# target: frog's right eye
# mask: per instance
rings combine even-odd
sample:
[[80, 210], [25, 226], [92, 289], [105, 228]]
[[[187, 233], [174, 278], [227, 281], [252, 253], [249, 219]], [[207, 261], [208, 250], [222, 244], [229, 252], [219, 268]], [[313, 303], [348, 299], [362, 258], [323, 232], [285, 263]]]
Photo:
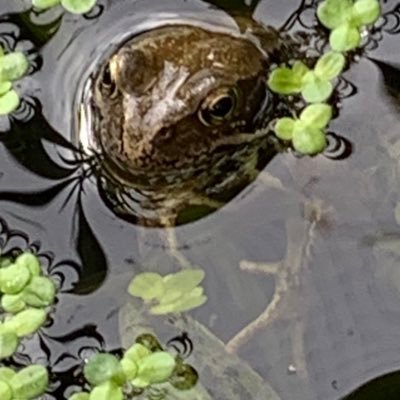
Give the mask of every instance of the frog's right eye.
[[113, 98], [117, 95], [118, 89], [117, 91], [117, 86], [111, 74], [110, 65], [108, 62], [104, 67], [102, 72], [101, 75], [101, 79], [100, 83], [103, 88], [111, 98]]

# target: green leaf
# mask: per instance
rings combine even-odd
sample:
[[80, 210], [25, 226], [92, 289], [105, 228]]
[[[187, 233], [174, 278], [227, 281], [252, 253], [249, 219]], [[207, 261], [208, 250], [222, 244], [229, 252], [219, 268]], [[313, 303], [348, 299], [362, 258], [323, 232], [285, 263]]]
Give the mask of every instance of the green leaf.
[[123, 383], [124, 379], [122, 368], [118, 359], [114, 356], [110, 354], [105, 353], [97, 354], [90, 359], [84, 367], [84, 375], [86, 379], [91, 385], [96, 386], [112, 380], [116, 381], [118, 383]]
[[199, 376], [196, 370], [190, 365], [182, 362], [178, 362], [173, 374], [169, 380], [169, 383], [174, 387], [179, 390], [183, 390], [187, 391], [194, 387], [198, 383]]
[[198, 307], [202, 305], [207, 301], [207, 297], [203, 295], [203, 289], [199, 287], [194, 289], [190, 293], [185, 293], [180, 297], [174, 301], [169, 303], [165, 303], [158, 305], [154, 306], [150, 309], [150, 313], [156, 315], [160, 315], [170, 313], [175, 313], [187, 311]]
[[6, 93], [0, 96], [0, 116], [2, 115], [6, 115], [10, 114], [17, 109], [20, 103], [20, 100], [18, 95], [16, 91], [15, 90], [11, 90]]
[[140, 297], [145, 300], [150, 300], [160, 298], [164, 292], [164, 285], [163, 278], [158, 273], [142, 273], [136, 276], [131, 282], [128, 288], [128, 292], [133, 296]]
[[16, 333], [11, 330], [7, 329], [5, 329], [3, 324], [3, 326], [0, 326], [0, 359], [7, 358], [13, 355], [17, 348], [19, 344], [19, 341], [17, 336]]
[[135, 343], [125, 352], [124, 357], [128, 359], [137, 364], [139, 363], [146, 357], [152, 353], [148, 348], [143, 345], [139, 343]]
[[326, 127], [329, 123], [332, 117], [332, 107], [327, 104], [318, 103], [320, 104], [314, 104], [309, 106], [304, 109], [300, 115], [300, 120], [310, 127], [318, 129], [322, 129]]
[[372, 24], [377, 21], [381, 13], [380, 3], [376, 0], [359, 0], [355, 2], [352, 8], [351, 19], [351, 23], [359, 27], [365, 25]]
[[125, 357], [120, 361], [121, 367], [127, 380], [132, 380], [136, 378], [138, 369], [137, 364], [129, 358]]
[[12, 377], [16, 375], [16, 372], [12, 369], [8, 367], [0, 367], [0, 380], [8, 382]]
[[135, 338], [135, 343], [140, 344], [149, 350], [151, 353], [157, 351], [162, 351], [163, 349], [157, 338], [153, 335], [149, 333], [143, 333]]
[[317, 154], [321, 152], [325, 149], [326, 145], [326, 139], [325, 135], [321, 130], [317, 129], [313, 129], [310, 127], [300, 127], [295, 129], [292, 142], [294, 149], [300, 153], [307, 155], [313, 155]]
[[20, 293], [29, 282], [31, 277], [30, 271], [26, 266], [19, 264], [11, 264], [11, 265], [0, 270], [0, 289], [3, 293], [8, 294], [16, 294]]
[[165, 291], [166, 293], [177, 290], [181, 292], [188, 292], [194, 289], [197, 285], [201, 283], [204, 278], [205, 274], [203, 270], [199, 269], [186, 269], [173, 274], [168, 275], [163, 278]]
[[139, 366], [137, 377], [138, 380], [146, 381], [150, 383], [149, 384], [166, 382], [171, 376], [174, 370], [176, 364], [175, 360], [173, 356], [166, 352], [155, 352], [143, 359], [138, 366]]
[[12, 83], [10, 81], [6, 81], [4, 82], [0, 82], [0, 96], [4, 95], [12, 89]]
[[1, 298], [1, 305], [5, 312], [15, 314], [22, 311], [26, 307], [26, 303], [24, 301], [22, 297], [22, 293], [19, 294], [11, 295], [4, 294]]
[[0, 57], [3, 57], [4, 55], [4, 50], [2, 46], [0, 46]]
[[29, 66], [28, 60], [24, 54], [20, 52], [14, 52], [6, 55], [0, 58], [0, 81], [2, 82], [7, 81], [11, 81], [19, 79], [25, 74]]
[[89, 400], [90, 398], [90, 394], [86, 392], [78, 392], [80, 393], [76, 393], [71, 396], [70, 396], [68, 400]]
[[361, 41], [361, 36], [357, 28], [350, 25], [346, 23], [335, 29], [331, 32], [329, 40], [331, 46], [333, 50], [340, 52], [346, 52], [352, 50], [356, 48], [360, 45]]
[[330, 29], [336, 28], [346, 22], [349, 18], [351, 14], [352, 5], [352, 1], [348, 0], [326, 0], [319, 4], [317, 11], [317, 16], [319, 21], [326, 27]]
[[288, 95], [289, 94], [294, 94], [300, 92], [302, 86], [301, 79], [293, 73], [292, 69], [285, 67], [273, 70], [269, 76], [268, 83], [269, 88], [276, 93]]
[[32, 276], [37, 276], [41, 275], [42, 271], [42, 270], [38, 257], [33, 254], [29, 252], [24, 252], [15, 259], [15, 264], [19, 265], [23, 265], [27, 267], [30, 271]]
[[280, 118], [277, 122], [274, 128], [277, 137], [283, 140], [290, 140], [292, 139], [295, 122], [294, 118], [285, 117], [284, 118]]
[[64, 8], [68, 11], [75, 14], [83, 14], [89, 12], [95, 5], [97, 0], [61, 0], [61, 3]]
[[317, 103], [322, 102], [326, 100], [331, 96], [333, 89], [332, 84], [328, 81], [324, 79], [319, 78], [314, 72], [310, 71], [310, 72], [306, 74], [303, 80], [302, 97], [309, 103]]
[[31, 281], [24, 289], [22, 293], [22, 297], [25, 303], [30, 306], [37, 307], [45, 307], [50, 305], [54, 303], [55, 296], [56, 290], [55, 286], [52, 280], [46, 277], [34, 276]]
[[90, 400], [123, 400], [123, 394], [122, 389], [118, 385], [111, 381], [109, 381], [95, 387], [90, 394], [89, 399]]
[[3, 400], [11, 400], [13, 397], [11, 387], [5, 382], [4, 381], [0, 381], [0, 399]]
[[48, 373], [45, 367], [38, 365], [33, 365], [25, 368], [18, 372], [9, 382], [12, 389], [13, 394], [13, 398], [18, 399], [33, 399], [44, 394], [47, 389], [48, 385]]
[[60, 4], [61, 0], [32, 0], [32, 4], [35, 8], [42, 9], [48, 9], [56, 6]]
[[301, 61], [297, 61], [299, 60], [295, 61], [293, 65], [292, 70], [293, 73], [297, 80], [298, 78], [300, 81], [309, 70], [309, 68]]
[[46, 312], [41, 309], [29, 308], [22, 311], [4, 322], [3, 326], [8, 329], [14, 331], [18, 337], [23, 337], [35, 333], [43, 325], [46, 320], [47, 316]]
[[344, 68], [346, 60], [342, 53], [334, 52], [332, 51], [325, 54], [318, 60], [316, 65], [314, 69], [315, 74], [320, 78], [327, 80], [330, 80], [340, 75]]

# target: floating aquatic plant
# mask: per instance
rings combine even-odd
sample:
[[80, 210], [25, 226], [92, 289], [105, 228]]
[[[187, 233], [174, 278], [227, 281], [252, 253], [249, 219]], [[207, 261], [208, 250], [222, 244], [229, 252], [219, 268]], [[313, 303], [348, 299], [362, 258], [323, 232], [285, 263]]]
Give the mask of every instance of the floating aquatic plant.
[[303, 154], [313, 155], [323, 151], [326, 146], [326, 139], [324, 130], [331, 120], [332, 114], [332, 107], [323, 103], [310, 105], [304, 109], [298, 118], [292, 118], [286, 117], [282, 118], [276, 123], [275, 130], [277, 136], [281, 139], [287, 141], [292, 141], [294, 149]]
[[56, 292], [55, 285], [51, 279], [42, 275], [42, 269], [38, 258], [33, 254], [29, 252], [25, 252], [17, 257], [15, 260], [5, 257], [0, 259], [0, 290], [1, 298], [0, 302], [4, 315], [0, 323], [0, 358], [6, 358], [11, 356], [16, 350], [18, 346], [20, 338], [33, 334], [43, 325], [47, 318], [46, 308], [54, 303]]
[[0, 367], [0, 400], [32, 400], [37, 398], [45, 393], [48, 387], [49, 378], [46, 368], [40, 365], [31, 365], [17, 372], [10, 368], [6, 367]]
[[82, 392], [73, 394], [68, 400], [107, 400], [122, 400], [125, 389], [129, 386], [136, 388], [136, 390], [143, 390], [155, 384], [167, 383], [171, 380], [174, 384], [177, 379], [176, 372], [181, 373], [182, 368], [187, 368], [194, 371], [195, 379], [187, 374], [190, 383], [186, 382], [186, 386], [179, 382], [183, 391], [189, 389], [197, 383], [197, 374], [192, 367], [182, 362], [179, 357], [175, 358], [168, 352], [163, 350], [155, 337], [149, 334], [144, 334], [137, 338], [135, 343], [124, 352], [121, 360], [112, 354], [104, 353], [99, 353], [92, 357], [87, 363], [84, 368], [84, 376], [93, 389], [89, 392]]
[[96, 4], [97, 0], [31, 0], [34, 7], [44, 10], [60, 5], [69, 12], [76, 14], [84, 14], [90, 11]]
[[0, 115], [8, 115], [17, 109], [20, 103], [20, 99], [17, 93], [12, 86], [12, 82], [21, 78], [27, 71], [29, 63], [25, 55], [21, 52], [15, 52], [7, 54], [4, 54], [4, 50], [0, 47]]
[[318, 103], [326, 100], [332, 95], [333, 87], [331, 80], [340, 75], [345, 65], [345, 57], [340, 53], [331, 51], [323, 55], [317, 62], [313, 70], [310, 70], [302, 61], [295, 61], [292, 68], [286, 67], [279, 67], [272, 71], [269, 77], [268, 84], [271, 89], [277, 93], [287, 95], [301, 93], [304, 99], [309, 103]]
[[204, 278], [204, 271], [197, 269], [188, 269], [176, 273], [167, 275], [163, 277], [157, 273], [143, 273], [136, 276], [129, 285], [128, 292], [133, 296], [139, 297], [152, 304], [150, 308], [150, 313], [158, 315], [163, 314], [183, 312], [200, 306], [206, 302], [207, 298], [202, 287], [198, 286]]
[[380, 15], [381, 10], [378, 0], [358, 0], [354, 2], [353, 0], [325, 0], [318, 6], [317, 15], [320, 22], [331, 31], [329, 39], [330, 44], [333, 50], [344, 52], [352, 50], [358, 47], [361, 42], [361, 32], [364, 27], [376, 22]]

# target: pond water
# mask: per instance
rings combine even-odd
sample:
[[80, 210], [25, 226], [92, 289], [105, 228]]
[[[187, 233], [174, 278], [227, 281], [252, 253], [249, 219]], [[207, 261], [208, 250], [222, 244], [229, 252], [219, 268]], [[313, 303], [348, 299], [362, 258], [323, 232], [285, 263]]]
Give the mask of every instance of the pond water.
[[[316, 0], [262, 0], [251, 8], [239, 1], [214, 1], [224, 9], [217, 9], [202, 1], [103, 0], [88, 15], [76, 16], [54, 9], [39, 14], [32, 11], [27, 0], [0, 2], [0, 42], [7, 50], [24, 49], [30, 54], [31, 73], [18, 84], [25, 101], [13, 116], [0, 120], [0, 247], [3, 252], [31, 248], [38, 253], [62, 289], [48, 325], [28, 341], [12, 359], [11, 364], [43, 363], [51, 368], [52, 383], [45, 399], [64, 399], [83, 384], [81, 369], [84, 360], [98, 350], [116, 351], [132, 343], [138, 334], [151, 329], [164, 344], [174, 337], [182, 346], [185, 331], [194, 348], [187, 360], [198, 370], [203, 392], [181, 394], [181, 399], [246, 399], [319, 400], [399, 398], [400, 378], [395, 373], [380, 380], [372, 380], [400, 369], [400, 150], [400, 2], [382, 0], [383, 16], [367, 39], [365, 51], [353, 61], [338, 85], [340, 113], [330, 126], [339, 147], [322, 156], [300, 158], [288, 151], [273, 157], [256, 179], [219, 210], [193, 222], [173, 228], [145, 228], [114, 212], [93, 166], [93, 160], [78, 153], [77, 105], [92, 70], [127, 38], [170, 21], [196, 21], [224, 26], [235, 24], [228, 9], [237, 7], [251, 12], [257, 21], [285, 30], [293, 36], [297, 31], [307, 33], [309, 54], [319, 54], [326, 43], [326, 33], [315, 23]], [[184, 318], [142, 317], [126, 288], [137, 272], [150, 271], [166, 274], [189, 265], [205, 270], [204, 288], [209, 300]]]

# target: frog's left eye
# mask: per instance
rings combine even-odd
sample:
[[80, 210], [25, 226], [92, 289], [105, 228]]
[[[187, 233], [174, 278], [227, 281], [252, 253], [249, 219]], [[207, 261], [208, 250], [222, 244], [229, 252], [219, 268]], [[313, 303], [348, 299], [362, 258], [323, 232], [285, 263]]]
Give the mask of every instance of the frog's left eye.
[[117, 94], [118, 93], [116, 84], [112, 76], [111, 71], [110, 65], [108, 62], [104, 67], [101, 73], [101, 78], [100, 83], [101, 87], [105, 90], [110, 98], [113, 99]]
[[207, 126], [214, 125], [218, 125], [223, 123], [231, 117], [236, 108], [238, 101], [238, 91], [234, 88], [221, 88], [214, 92], [205, 99], [202, 104], [199, 110], [198, 115], [200, 120], [203, 124]]

